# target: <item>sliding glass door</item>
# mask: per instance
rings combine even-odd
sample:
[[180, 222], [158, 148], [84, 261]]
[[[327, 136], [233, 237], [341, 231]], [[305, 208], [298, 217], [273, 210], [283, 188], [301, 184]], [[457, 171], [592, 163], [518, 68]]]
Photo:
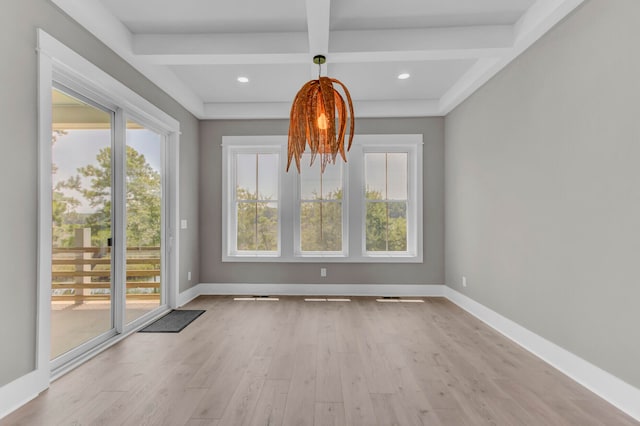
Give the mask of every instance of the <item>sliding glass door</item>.
[[165, 213], [163, 193], [165, 189], [163, 168], [166, 137], [134, 119], [63, 86], [55, 86], [52, 92], [52, 188], [51, 361], [54, 369], [72, 360], [98, 345], [142, 322], [166, 304], [163, 275]]
[[163, 151], [162, 146], [163, 136], [128, 118], [126, 134], [126, 176], [125, 180], [126, 202], [126, 297], [125, 322], [128, 324], [160, 306], [162, 297], [163, 270], [162, 231], [163, 227], [162, 166]]
[[115, 332], [113, 301], [112, 212], [112, 178], [113, 160], [112, 153], [114, 112], [68, 90], [54, 89], [52, 95], [53, 102], [52, 157], [52, 235], [51, 358], [55, 359], [84, 345], [97, 344]]

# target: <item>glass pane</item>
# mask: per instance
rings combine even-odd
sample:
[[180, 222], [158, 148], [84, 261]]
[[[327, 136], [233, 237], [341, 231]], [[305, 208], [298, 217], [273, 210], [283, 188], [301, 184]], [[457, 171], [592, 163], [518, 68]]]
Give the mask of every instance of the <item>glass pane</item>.
[[260, 251], [276, 251], [278, 248], [278, 203], [270, 202], [268, 203], [257, 203], [257, 236], [256, 249]]
[[387, 199], [394, 200], [407, 200], [407, 153], [387, 153]]
[[256, 154], [236, 154], [236, 196], [238, 200], [252, 199], [256, 199], [256, 184], [257, 162], [257, 158]]
[[406, 202], [367, 202], [366, 207], [366, 250], [374, 252], [377, 251], [407, 251], [407, 237]]
[[52, 235], [51, 358], [55, 358], [113, 328], [111, 309], [111, 285], [112, 267], [110, 242], [112, 235], [111, 213], [112, 139], [112, 115], [54, 88], [52, 95]]
[[365, 153], [365, 175], [366, 193], [365, 195], [367, 199], [386, 199], [386, 178], [385, 174], [386, 166], [386, 153]]
[[338, 162], [334, 164], [329, 163], [326, 167], [325, 172], [321, 174], [320, 161], [316, 161], [312, 166], [309, 166], [310, 154], [305, 154], [301, 165], [300, 182], [302, 200], [317, 200], [342, 199], [342, 163]]
[[338, 202], [301, 202], [301, 251], [342, 251], [342, 203]]
[[366, 251], [387, 251], [387, 220], [386, 203], [382, 202], [368, 202], [366, 205]]
[[241, 251], [252, 250], [256, 250], [256, 245], [257, 231], [256, 227], [257, 207], [257, 203], [253, 202], [237, 202], [237, 250]]
[[236, 177], [237, 181], [237, 189], [236, 220], [237, 224], [236, 247], [237, 251], [278, 251], [278, 209], [279, 155], [267, 153], [253, 153], [236, 155], [237, 167]]
[[387, 203], [388, 215], [388, 251], [407, 251], [407, 206], [406, 202], [392, 202]]
[[320, 161], [315, 161], [313, 165], [309, 166], [310, 154], [304, 154], [301, 164], [300, 182], [301, 188], [301, 200], [317, 200], [321, 199], [321, 178]]
[[342, 160], [336, 162], [336, 164], [327, 164], [325, 171], [322, 175], [322, 198], [325, 200], [342, 199]]
[[277, 201], [278, 197], [278, 175], [279, 171], [278, 164], [278, 154], [258, 154], [258, 188], [259, 192], [258, 199], [263, 200], [270, 200]]
[[162, 165], [162, 136], [130, 120], [127, 122], [126, 139], [126, 246], [126, 295], [125, 318], [127, 324], [161, 305], [161, 259], [162, 227], [162, 185], [161, 181]]

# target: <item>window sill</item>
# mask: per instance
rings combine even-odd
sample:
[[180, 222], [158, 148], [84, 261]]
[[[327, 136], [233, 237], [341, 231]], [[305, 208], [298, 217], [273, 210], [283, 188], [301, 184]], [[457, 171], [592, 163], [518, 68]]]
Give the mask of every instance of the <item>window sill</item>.
[[423, 263], [423, 256], [395, 255], [378, 255], [374, 256], [362, 256], [358, 257], [336, 256], [274, 256], [270, 257], [262, 256], [222, 256], [222, 262], [227, 263], [245, 262], [266, 263], [358, 263]]

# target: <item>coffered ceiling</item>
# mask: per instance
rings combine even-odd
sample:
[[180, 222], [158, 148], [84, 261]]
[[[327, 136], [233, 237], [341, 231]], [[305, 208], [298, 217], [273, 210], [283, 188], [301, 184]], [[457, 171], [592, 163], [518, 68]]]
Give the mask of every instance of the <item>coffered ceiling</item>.
[[[293, 97], [305, 82], [318, 76], [318, 66], [311, 62], [315, 54], [328, 56], [321, 73], [342, 80], [351, 91], [357, 117], [442, 116], [450, 111], [580, 4], [582, 0], [235, 0], [51, 0], [199, 118], [287, 118]], [[407, 79], [398, 79], [399, 74], [410, 74]], [[244, 76], [247, 82], [237, 81]]]

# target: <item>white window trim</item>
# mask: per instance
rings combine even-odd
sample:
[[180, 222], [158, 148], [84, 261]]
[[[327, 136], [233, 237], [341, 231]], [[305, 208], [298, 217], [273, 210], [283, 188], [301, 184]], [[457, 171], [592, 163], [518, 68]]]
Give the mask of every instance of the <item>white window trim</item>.
[[[222, 177], [223, 175], [222, 198], [223, 202], [222, 206], [222, 239], [223, 243], [222, 252], [222, 261], [238, 261], [242, 259], [253, 261], [260, 259], [276, 260], [282, 256], [282, 206], [283, 182], [282, 175], [278, 173], [278, 250], [274, 252], [270, 251], [259, 251], [249, 252], [236, 250], [236, 237], [235, 190], [235, 169], [236, 165], [235, 158], [236, 154], [278, 154], [278, 170], [283, 166], [283, 155], [280, 137], [261, 137], [257, 138], [249, 137], [224, 137], [222, 146], [223, 152]], [[233, 204], [235, 212], [230, 211]]]
[[[222, 136], [222, 262], [348, 263], [423, 263], [423, 134], [391, 134], [389, 135], [355, 135], [351, 150], [347, 154], [347, 164], [343, 166], [343, 175], [345, 196], [343, 200], [343, 253], [300, 253], [296, 246], [299, 241], [299, 206], [300, 194], [298, 174], [293, 163], [288, 173], [280, 174], [279, 189], [279, 256], [262, 256], [258, 253], [247, 255], [235, 255], [229, 251], [232, 243], [228, 239], [235, 236], [235, 231], [230, 232], [229, 227], [232, 223], [229, 206], [232, 201], [232, 181], [229, 177], [233, 150], [269, 149], [280, 152], [280, 167], [284, 169], [287, 159], [287, 136]], [[407, 217], [408, 229], [408, 252], [386, 252], [378, 253], [366, 252], [365, 238], [364, 167], [362, 159], [365, 152], [408, 152], [408, 176], [409, 180]]]
[[[366, 223], [363, 219], [361, 238], [362, 256], [375, 259], [391, 257], [396, 258], [422, 258], [422, 192], [420, 188], [423, 182], [422, 167], [422, 153], [422, 135], [392, 135], [394, 143], [390, 145], [388, 135], [367, 135], [357, 142], [362, 150], [361, 156], [367, 153], [407, 153], [407, 175], [408, 179], [407, 198], [407, 228], [416, 232], [407, 232], [407, 251], [403, 252], [370, 252], [366, 251]], [[363, 168], [359, 191], [360, 195], [365, 193], [365, 178]], [[361, 217], [366, 217], [366, 201], [362, 196]]]

